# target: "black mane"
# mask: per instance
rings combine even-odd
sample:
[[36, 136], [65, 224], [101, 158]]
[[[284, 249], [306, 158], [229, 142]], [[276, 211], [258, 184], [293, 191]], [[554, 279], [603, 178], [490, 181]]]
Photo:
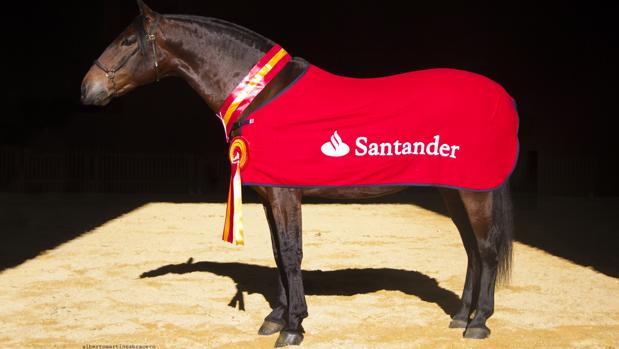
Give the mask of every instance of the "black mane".
[[186, 22], [191, 22], [205, 25], [211, 27], [215, 27], [223, 32], [232, 36], [240, 41], [245, 42], [253, 46], [259, 45], [259, 49], [266, 51], [276, 44], [275, 42], [249, 29], [236, 24], [221, 19], [210, 17], [205, 17], [193, 15], [166, 15], [163, 17], [173, 20], [178, 20]]

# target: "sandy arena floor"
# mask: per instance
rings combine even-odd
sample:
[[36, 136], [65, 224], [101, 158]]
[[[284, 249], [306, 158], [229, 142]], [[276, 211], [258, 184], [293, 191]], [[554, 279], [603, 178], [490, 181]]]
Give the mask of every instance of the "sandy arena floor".
[[[235, 247], [220, 241], [224, 204], [194, 204], [148, 203], [14, 267], [0, 272], [0, 348], [85, 348], [89, 345], [148, 345], [154, 348], [271, 348], [277, 336], [259, 337], [256, 332], [273, 299], [275, 272], [267, 227], [261, 205], [245, 204], [246, 247]], [[513, 283], [497, 290], [495, 315], [489, 320], [492, 336], [484, 341], [464, 340], [461, 331], [447, 328], [451, 313], [457, 305], [465, 273], [465, 255], [457, 231], [448, 218], [413, 205], [381, 204], [309, 204], [304, 206], [304, 274], [310, 316], [304, 322], [306, 336], [303, 348], [619, 348], [619, 280], [519, 243], [515, 244]]]

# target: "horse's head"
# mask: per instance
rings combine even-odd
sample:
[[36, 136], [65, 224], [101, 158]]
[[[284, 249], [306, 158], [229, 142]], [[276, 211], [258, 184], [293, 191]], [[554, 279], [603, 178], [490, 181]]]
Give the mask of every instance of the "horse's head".
[[137, 0], [140, 11], [140, 15], [111, 43], [94, 63], [83, 79], [81, 89], [81, 99], [84, 104], [105, 105], [113, 98], [124, 94], [139, 86], [155, 81], [159, 79], [161, 60], [157, 42], [159, 35], [158, 27], [161, 16], [144, 4], [142, 0]]

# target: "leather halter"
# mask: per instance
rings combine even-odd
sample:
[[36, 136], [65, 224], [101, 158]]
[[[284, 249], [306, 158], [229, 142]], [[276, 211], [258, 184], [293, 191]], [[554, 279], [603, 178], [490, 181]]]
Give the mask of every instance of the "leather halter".
[[[138, 51], [140, 47], [136, 47], [132, 52], [127, 55], [113, 68], [109, 68], [98, 59], [93, 63], [103, 71], [108, 79], [112, 84], [112, 95], [116, 97], [117, 90], [115, 81], [116, 73], [126, 65], [132, 56], [133, 57]], [[146, 40], [150, 42], [152, 47], [154, 67], [157, 83], [160, 79], [159, 68], [157, 53], [156, 38], [157, 40], [156, 32], [160, 19], [159, 14], [155, 18], [154, 22], [146, 36]], [[143, 20], [143, 27], [145, 28], [146, 17], [144, 15]]]

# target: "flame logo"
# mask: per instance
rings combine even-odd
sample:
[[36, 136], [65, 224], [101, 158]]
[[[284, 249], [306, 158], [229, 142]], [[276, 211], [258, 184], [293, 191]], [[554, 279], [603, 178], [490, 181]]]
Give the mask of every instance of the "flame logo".
[[328, 156], [333, 157], [341, 157], [346, 155], [350, 152], [350, 147], [345, 143], [344, 143], [336, 130], [331, 137], [330, 141], [323, 144], [321, 148], [322, 153]]

